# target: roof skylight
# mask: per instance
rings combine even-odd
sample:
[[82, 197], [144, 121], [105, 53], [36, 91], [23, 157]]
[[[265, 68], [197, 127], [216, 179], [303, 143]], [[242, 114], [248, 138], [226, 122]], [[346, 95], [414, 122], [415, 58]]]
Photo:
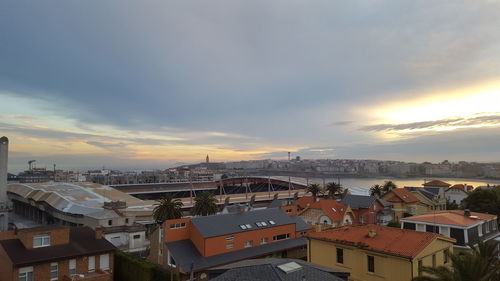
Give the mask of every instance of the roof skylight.
[[301, 269], [302, 267], [302, 266], [295, 262], [290, 262], [277, 266], [277, 267], [287, 274]]

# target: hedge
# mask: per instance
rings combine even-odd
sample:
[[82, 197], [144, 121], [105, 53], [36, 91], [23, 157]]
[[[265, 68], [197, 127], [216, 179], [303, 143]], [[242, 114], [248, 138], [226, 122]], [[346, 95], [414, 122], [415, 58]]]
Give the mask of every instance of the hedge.
[[[115, 255], [114, 276], [114, 281], [166, 281], [173, 280], [178, 281], [178, 276], [172, 271], [164, 269], [159, 265], [152, 263], [129, 254], [122, 251], [117, 251]], [[172, 280], [170, 274], [174, 275]]]

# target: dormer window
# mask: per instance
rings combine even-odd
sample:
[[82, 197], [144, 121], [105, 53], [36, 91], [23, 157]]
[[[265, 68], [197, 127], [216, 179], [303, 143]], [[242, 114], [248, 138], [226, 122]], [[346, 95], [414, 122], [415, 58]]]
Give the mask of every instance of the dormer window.
[[50, 234], [41, 234], [39, 235], [34, 235], [33, 238], [33, 248], [45, 247], [50, 246]]

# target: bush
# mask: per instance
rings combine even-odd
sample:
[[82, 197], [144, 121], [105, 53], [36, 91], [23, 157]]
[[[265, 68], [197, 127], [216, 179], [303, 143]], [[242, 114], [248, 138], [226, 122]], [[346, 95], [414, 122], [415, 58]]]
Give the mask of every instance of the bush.
[[401, 226], [400, 222], [392, 220], [393, 221], [390, 221], [387, 225], [388, 227], [401, 228]]
[[160, 281], [171, 280], [170, 274], [174, 274], [172, 281], [173, 280], [177, 281], [178, 279], [177, 275], [172, 271], [164, 269], [159, 265], [141, 259], [127, 253], [120, 251], [115, 252], [114, 273], [114, 281]]

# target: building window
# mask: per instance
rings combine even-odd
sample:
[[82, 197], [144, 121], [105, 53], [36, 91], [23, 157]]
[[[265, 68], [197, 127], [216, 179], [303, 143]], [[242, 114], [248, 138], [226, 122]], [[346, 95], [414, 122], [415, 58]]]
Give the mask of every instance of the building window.
[[233, 241], [234, 240], [234, 236], [230, 235], [232, 236], [227, 236], [226, 239], [226, 241]]
[[133, 239], [140, 239], [141, 235], [139, 234], [135, 235], [134, 234]]
[[436, 267], [436, 256], [434, 253], [432, 256], [432, 266], [435, 267]]
[[291, 213], [293, 211], [290, 209], [286, 209], [286, 213]]
[[362, 224], [366, 223], [365, 222], [364, 216], [360, 216], [360, 223]]
[[290, 234], [283, 234], [275, 236], [274, 235], [273, 240], [276, 241], [287, 239], [290, 237]]
[[422, 269], [423, 267], [422, 260], [419, 260], [418, 263], [418, 276], [422, 276]]
[[449, 249], [446, 249], [443, 251], [444, 253], [443, 252], [444, 256], [444, 264], [447, 264], [449, 261], [449, 253], [450, 255]]
[[126, 225], [127, 224], [129, 223], [129, 219], [127, 217], [125, 220]]
[[76, 259], [73, 259], [69, 260], [69, 275], [71, 276], [76, 275]]
[[245, 243], [244, 241], [244, 247], [246, 248], [254, 246], [253, 245], [253, 241], [246, 241]]
[[275, 225], [276, 224], [275, 221], [271, 220], [267, 221], [270, 223], [268, 224]]
[[375, 271], [375, 265], [374, 256], [367, 255], [369, 256], [367, 256], [368, 266], [368, 272], [370, 272], [374, 273]]
[[94, 272], [95, 270], [95, 256], [89, 256], [88, 259], [88, 271], [90, 272]]
[[50, 280], [57, 280], [58, 278], [58, 264], [56, 261], [55, 263], [51, 263], [50, 272]]
[[340, 248], [336, 248], [336, 252], [337, 256], [336, 255], [337, 263], [342, 264], [344, 263], [344, 250]]
[[112, 224], [112, 220], [108, 220], [108, 226], [111, 226]]
[[230, 243], [226, 244], [226, 249], [230, 249], [234, 247], [234, 243]]
[[186, 223], [184, 222], [181, 222], [173, 224], [170, 225], [170, 229], [184, 228], [186, 227]]
[[18, 280], [21, 281], [33, 281], [33, 267], [24, 267], [19, 269], [19, 276]]
[[268, 242], [268, 238], [261, 238], [260, 240], [260, 244], [267, 244]]
[[109, 268], [109, 254], [103, 254], [105, 255], [100, 255], [100, 269], [104, 270], [108, 270]]
[[168, 260], [167, 264], [172, 267], [176, 267], [176, 263], [174, 258], [173, 257], [170, 253], [170, 250], [168, 253]]
[[39, 235], [34, 235], [33, 238], [33, 248], [36, 248], [50, 246], [50, 234], [41, 234]]

